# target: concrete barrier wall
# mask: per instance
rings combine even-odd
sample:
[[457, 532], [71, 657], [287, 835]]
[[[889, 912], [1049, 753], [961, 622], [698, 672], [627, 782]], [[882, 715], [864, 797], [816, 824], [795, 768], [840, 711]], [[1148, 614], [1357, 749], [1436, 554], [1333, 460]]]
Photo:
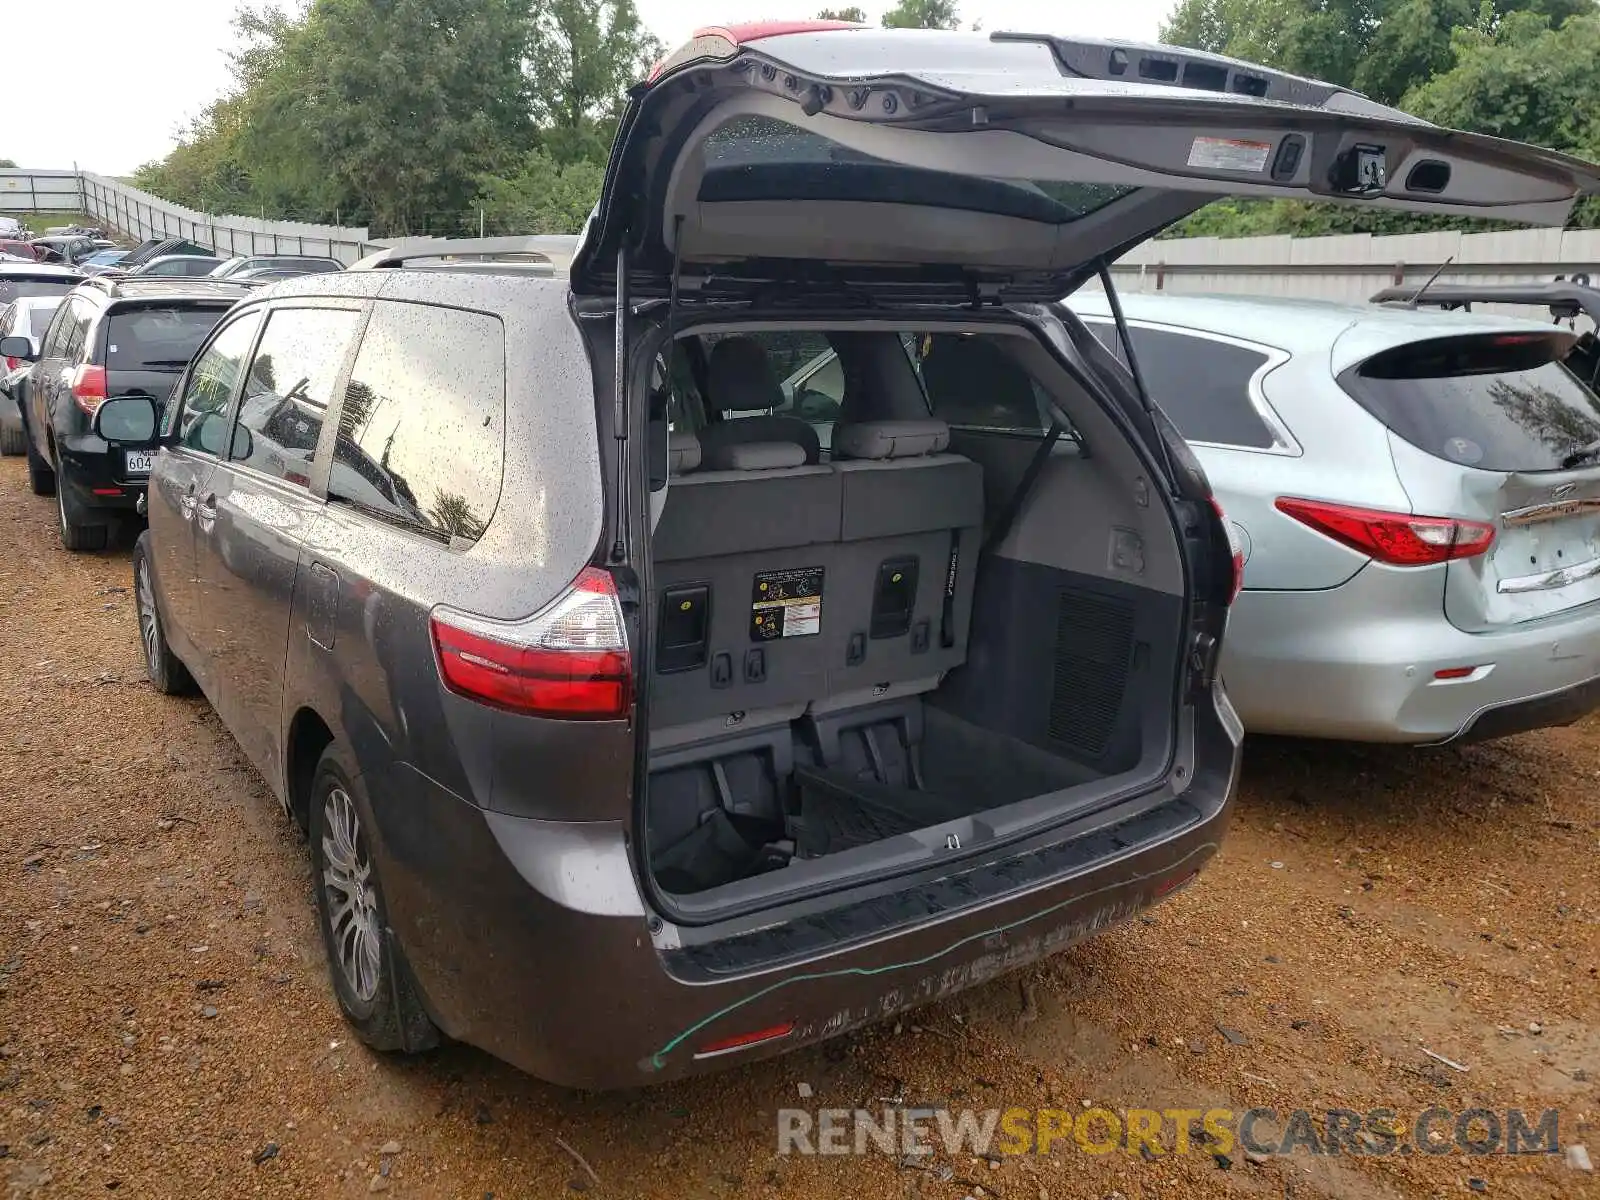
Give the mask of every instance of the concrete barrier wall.
[[1148, 243], [1135, 249], [1112, 269], [1119, 288], [1131, 291], [1197, 293], [1234, 293], [1364, 301], [1380, 289], [1399, 283], [1421, 283], [1452, 258], [1439, 277], [1442, 283], [1497, 283], [1544, 281], [1559, 276], [1587, 275], [1600, 284], [1600, 230], [1528, 229], [1482, 234], [1436, 233], [1391, 236], [1349, 235], [1312, 238], [1271, 237], [1178, 239]]

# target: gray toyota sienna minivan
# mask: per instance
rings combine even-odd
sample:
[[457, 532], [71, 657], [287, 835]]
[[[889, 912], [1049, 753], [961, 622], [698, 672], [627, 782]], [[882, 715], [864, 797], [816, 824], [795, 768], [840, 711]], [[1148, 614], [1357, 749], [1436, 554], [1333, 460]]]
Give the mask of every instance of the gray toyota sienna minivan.
[[[144, 397], [107, 401], [96, 427], [112, 443], [159, 446], [134, 568], [150, 677], [162, 691], [197, 683], [309, 838], [319, 913], [340, 1005], [368, 1044], [416, 1051], [448, 1034], [560, 1083], [600, 1088], [659, 1080], [804, 1045], [980, 982], [1119, 922], [1188, 883], [1217, 849], [1235, 782], [1242, 733], [1214, 672], [1239, 565], [1199, 467], [1138, 382], [1082, 325], [1047, 308], [1125, 250], [1218, 195], [1314, 196], [1376, 206], [1560, 223], [1596, 170], [1556, 154], [1436, 128], [1337, 88], [1187, 51], [1029, 35], [891, 31], [807, 24], [708, 30], [667, 60], [632, 94], [595, 213], [579, 241], [466, 242], [374, 256], [351, 271], [282, 282], [239, 303], [201, 349], [164, 413]], [[527, 261], [539, 249], [572, 264], [559, 280]], [[830, 352], [838, 370], [800, 370]]]

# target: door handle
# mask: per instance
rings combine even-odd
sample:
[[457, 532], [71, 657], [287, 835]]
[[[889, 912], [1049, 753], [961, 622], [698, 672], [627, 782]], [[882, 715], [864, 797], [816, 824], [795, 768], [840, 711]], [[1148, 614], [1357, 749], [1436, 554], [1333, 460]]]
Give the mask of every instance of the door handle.
[[217, 514], [217, 502], [215, 493], [209, 493], [197, 504], [198, 523], [203, 530], [210, 531], [214, 526]]

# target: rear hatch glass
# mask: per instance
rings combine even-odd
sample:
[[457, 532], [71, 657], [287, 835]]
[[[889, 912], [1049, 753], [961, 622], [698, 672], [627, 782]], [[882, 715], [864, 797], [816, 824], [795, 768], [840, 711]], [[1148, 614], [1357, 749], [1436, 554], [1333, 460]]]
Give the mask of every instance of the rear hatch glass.
[[109, 371], [163, 371], [175, 373], [183, 369], [198, 347], [227, 311], [226, 307], [151, 306], [116, 311], [108, 318], [105, 365]]
[[1417, 513], [1468, 518], [1495, 527], [1495, 539], [1486, 553], [1450, 561], [1446, 570], [1445, 614], [1460, 628], [1480, 632], [1550, 616], [1600, 600], [1600, 397], [1591, 385], [1595, 368], [1591, 346], [1559, 328], [1546, 332], [1505, 332], [1430, 339], [1383, 351], [1341, 374], [1342, 387], [1390, 429], [1396, 468]]
[[1581, 465], [1600, 438], [1600, 398], [1566, 361], [1571, 342], [1566, 334], [1509, 333], [1443, 338], [1408, 344], [1375, 356], [1347, 373], [1341, 381], [1346, 391], [1396, 434], [1423, 451], [1462, 465], [1493, 471], [1558, 471]]
[[0, 304], [6, 304], [20, 298], [34, 296], [64, 296], [81, 281], [75, 278], [50, 279], [0, 278]]

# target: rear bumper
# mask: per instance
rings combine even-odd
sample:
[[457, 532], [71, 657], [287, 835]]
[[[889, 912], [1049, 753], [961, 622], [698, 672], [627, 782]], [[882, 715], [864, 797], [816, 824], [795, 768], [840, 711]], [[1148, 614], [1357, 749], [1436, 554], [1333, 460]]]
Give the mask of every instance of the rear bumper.
[[[648, 914], [633, 880], [621, 827], [607, 822], [576, 826], [487, 814], [414, 775], [379, 820], [377, 854], [394, 930], [406, 951], [429, 1009], [444, 1031], [552, 1082], [591, 1089], [634, 1086], [704, 1072], [816, 1042], [991, 979], [1125, 920], [1190, 881], [1219, 847], [1238, 775], [1238, 726], [1214, 710], [1199, 715], [1192, 774], [1184, 790], [1152, 805], [1148, 796], [1082, 819], [992, 861], [972, 863], [864, 899], [693, 945]], [[717, 1053], [708, 1044], [775, 1027], [788, 1032], [758, 1045]]]
[[99, 509], [132, 512], [148, 486], [148, 475], [129, 476], [125, 471], [126, 462], [124, 450], [112, 448], [91, 433], [62, 440], [57, 445], [57, 453], [65, 472], [58, 472], [57, 487], [65, 485], [68, 495], [83, 509]]
[[1488, 709], [1476, 715], [1454, 740], [1463, 741], [1485, 740], [1538, 729], [1572, 724], [1600, 707], [1600, 677], [1549, 694]]
[[[1443, 614], [1443, 578], [1432, 570], [1400, 571], [1369, 566], [1339, 588], [1304, 592], [1245, 591], [1233, 605], [1221, 671], [1247, 730], [1258, 733], [1416, 744], [1450, 741], [1474, 728], [1473, 737], [1489, 737], [1571, 721], [1564, 708], [1540, 703], [1554, 693], [1586, 695], [1585, 687], [1600, 676], [1600, 605], [1562, 617], [1486, 634], [1467, 633], [1450, 624]], [[1468, 678], [1437, 679], [1438, 670], [1476, 668]], [[1488, 714], [1513, 709], [1525, 712], [1520, 724]], [[1546, 710], [1560, 719], [1539, 720]]]

